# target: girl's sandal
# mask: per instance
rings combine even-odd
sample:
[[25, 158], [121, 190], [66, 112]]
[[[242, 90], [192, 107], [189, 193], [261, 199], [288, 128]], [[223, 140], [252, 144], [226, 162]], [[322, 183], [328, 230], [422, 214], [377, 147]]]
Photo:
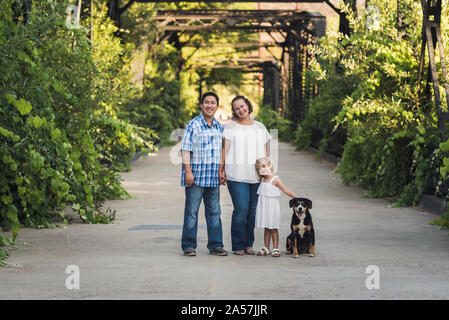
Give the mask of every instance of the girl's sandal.
[[273, 257], [280, 257], [280, 250], [278, 248], [274, 248], [276, 249], [273, 249], [272, 254]]
[[265, 256], [270, 254], [270, 252], [268, 248], [264, 247], [257, 252], [257, 256]]

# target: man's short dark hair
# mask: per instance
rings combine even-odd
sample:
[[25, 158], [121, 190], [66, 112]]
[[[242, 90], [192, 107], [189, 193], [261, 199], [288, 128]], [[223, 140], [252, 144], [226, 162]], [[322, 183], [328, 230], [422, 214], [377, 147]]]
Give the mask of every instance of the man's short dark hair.
[[201, 103], [202, 105], [204, 101], [207, 96], [211, 96], [215, 97], [216, 101], [217, 101], [217, 105], [219, 105], [219, 99], [217, 95], [218, 94], [216, 94], [213, 92], [208, 92], [204, 93], [201, 99]]

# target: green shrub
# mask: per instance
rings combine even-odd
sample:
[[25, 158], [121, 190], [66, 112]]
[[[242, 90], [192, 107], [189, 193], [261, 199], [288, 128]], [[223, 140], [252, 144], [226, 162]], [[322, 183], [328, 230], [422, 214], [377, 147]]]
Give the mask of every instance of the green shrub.
[[278, 129], [278, 137], [280, 141], [285, 141], [287, 142], [293, 140], [293, 127], [292, 122], [286, 119], [273, 110], [267, 106], [262, 106], [259, 111], [255, 119], [256, 120], [264, 124], [268, 130], [273, 129]]
[[155, 150], [154, 142], [158, 136], [154, 130], [138, 127], [123, 120], [110, 117], [106, 115], [94, 117], [92, 125], [97, 129], [93, 133], [93, 137], [98, 146], [98, 154], [100, 163], [105, 166], [115, 171], [130, 171], [129, 163], [133, 155], [138, 152], [148, 153]]
[[[305, 119], [298, 126], [295, 132], [295, 144], [298, 150], [306, 150], [312, 145], [312, 135], [321, 137], [318, 148], [322, 151], [327, 151], [333, 153], [333, 149], [340, 144], [344, 144], [340, 136], [334, 132], [335, 122], [334, 118], [340, 110], [344, 99], [353, 92], [360, 77], [356, 76], [343, 74], [337, 60], [330, 56], [323, 55], [320, 60], [321, 65], [325, 66], [326, 74], [326, 78], [321, 78], [319, 72], [308, 72], [308, 76], [312, 84], [318, 84], [320, 92], [317, 96], [310, 99], [309, 106], [306, 112]], [[319, 49], [315, 54], [320, 54]]]
[[[53, 0], [34, 1], [28, 23], [14, 22], [11, 7], [13, 0], [0, 1], [0, 106], [0, 220], [1, 227], [12, 232], [12, 240], [16, 239], [20, 226], [25, 226], [41, 228], [54, 226], [48, 220], [54, 216], [64, 217], [64, 209], [69, 205], [84, 221], [92, 223], [108, 222], [111, 216], [101, 208], [107, 199], [126, 198], [130, 196], [121, 185], [118, 170], [127, 169], [127, 163], [136, 150], [151, 151], [156, 136], [152, 130], [140, 128], [116, 118], [113, 107], [119, 105], [120, 92], [128, 92], [128, 87], [119, 85], [121, 74], [114, 70], [120, 69], [125, 63], [120, 59], [103, 60], [93, 53], [87, 35], [82, 29], [68, 30], [65, 25], [67, 3]], [[108, 37], [115, 30], [109, 21], [93, 33], [93, 39], [108, 48], [111, 56], [123, 55], [122, 45]], [[0, 246], [6, 246], [9, 241], [7, 236], [0, 236]], [[6, 252], [0, 250], [0, 260], [6, 256]], [[98, 19], [103, 19], [100, 13]]]
[[[320, 42], [320, 47], [313, 48], [320, 58], [312, 62], [312, 69], [308, 75], [313, 82], [318, 84], [319, 95], [311, 100], [305, 119], [295, 132], [296, 144], [299, 149], [305, 149], [310, 146], [314, 131], [318, 129], [321, 137], [320, 150], [327, 150], [335, 144], [337, 129], [346, 132], [347, 138], [337, 171], [341, 176], [345, 184], [356, 183], [369, 190], [371, 197], [389, 197], [393, 199], [393, 206], [411, 205], [417, 203], [425, 191], [448, 197], [449, 182], [447, 176], [449, 169], [449, 142], [441, 143], [433, 101], [426, 99], [418, 89], [416, 77], [419, 63], [419, 55], [421, 42], [422, 10], [419, 3], [410, 0], [401, 2], [401, 10], [408, 24], [404, 38], [399, 40], [396, 27], [396, 16], [389, 14], [396, 11], [396, 1], [372, 0], [370, 4], [379, 7], [381, 27], [377, 30], [367, 29], [366, 24], [367, 15], [363, 14], [359, 16], [349, 15], [354, 32], [348, 37], [329, 32]], [[449, 12], [446, 7], [443, 11], [443, 16], [447, 16]], [[445, 221], [446, 214], [439, 222]]]

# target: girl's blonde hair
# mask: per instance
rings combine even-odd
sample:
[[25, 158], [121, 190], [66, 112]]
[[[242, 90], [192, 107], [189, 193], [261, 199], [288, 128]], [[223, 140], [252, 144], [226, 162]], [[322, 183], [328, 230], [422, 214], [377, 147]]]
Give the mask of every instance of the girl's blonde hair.
[[271, 169], [270, 167], [271, 173], [272, 175], [275, 174], [275, 168], [269, 157], [264, 157], [257, 159], [255, 163], [256, 171], [260, 182], [261, 181], [262, 181], [264, 176], [261, 176], [259, 173], [258, 168], [259, 168], [261, 164], [267, 164], [271, 165]]

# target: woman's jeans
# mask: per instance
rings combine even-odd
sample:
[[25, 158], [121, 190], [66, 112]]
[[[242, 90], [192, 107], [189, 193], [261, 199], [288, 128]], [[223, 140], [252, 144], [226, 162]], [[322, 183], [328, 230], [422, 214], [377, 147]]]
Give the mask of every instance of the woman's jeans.
[[184, 220], [182, 236], [182, 250], [184, 251], [191, 248], [195, 249], [197, 246], [197, 236], [198, 214], [202, 199], [204, 199], [205, 215], [207, 226], [208, 241], [207, 248], [211, 251], [223, 247], [222, 238], [222, 230], [220, 202], [220, 192], [219, 187], [203, 187], [192, 185], [185, 188], [186, 199], [185, 203]]
[[254, 237], [255, 217], [258, 198], [257, 191], [260, 183], [246, 183], [227, 180], [227, 184], [232, 200], [234, 209], [233, 212], [231, 224], [231, 231], [232, 251], [241, 251], [248, 247], [252, 247], [254, 242]]

